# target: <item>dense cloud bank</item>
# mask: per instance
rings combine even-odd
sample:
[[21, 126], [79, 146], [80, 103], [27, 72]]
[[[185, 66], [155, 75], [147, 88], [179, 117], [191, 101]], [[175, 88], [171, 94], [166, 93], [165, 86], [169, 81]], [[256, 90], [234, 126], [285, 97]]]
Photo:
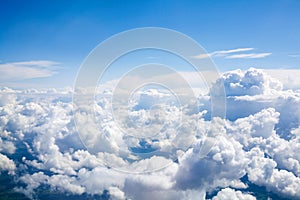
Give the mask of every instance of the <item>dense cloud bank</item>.
[[[210, 113], [209, 99], [204, 94], [198, 98], [200, 109], [188, 108], [183, 113], [187, 116], [188, 126], [181, 127], [178, 133], [175, 119], [180, 113], [175, 105], [170, 104], [164, 116], [168, 121], [155, 140], [139, 140], [126, 136], [115, 127], [110, 111], [108, 92], [100, 94], [95, 105], [96, 115], [101, 121], [101, 125], [80, 126], [90, 133], [100, 129], [105, 133], [105, 137], [95, 137], [89, 140], [97, 147], [98, 153], [90, 153], [82, 143], [76, 129], [73, 114], [72, 94], [71, 89], [57, 90], [35, 90], [19, 91], [6, 88], [0, 90], [0, 173], [7, 173], [14, 178], [16, 184], [14, 190], [20, 192], [33, 199], [38, 197], [34, 194], [42, 188], [66, 193], [72, 195], [95, 195], [112, 199], [200, 199], [212, 195], [212, 200], [225, 199], [255, 199], [255, 191], [250, 191], [248, 183], [264, 189], [278, 197], [295, 199], [300, 198], [300, 125], [299, 121], [300, 111], [300, 92], [282, 89], [282, 84], [256, 68], [245, 71], [239, 70], [225, 73], [213, 87], [218, 87], [222, 82], [225, 86], [227, 104], [227, 120], [217, 118], [209, 119], [206, 115]], [[148, 90], [141, 94], [141, 99], [135, 103], [129, 115], [138, 123], [147, 123], [147, 110], [153, 99], [169, 97], [156, 90]], [[132, 155], [130, 151], [159, 149], [158, 154], [146, 157], [136, 154]], [[147, 173], [125, 173], [111, 168], [151, 171]], [[191, 147], [184, 151], [177, 148], [184, 143], [192, 143]], [[164, 156], [166, 151], [178, 155], [178, 160]], [[207, 141], [213, 144], [207, 153], [202, 154]], [[156, 171], [152, 170], [166, 162], [167, 167]], [[149, 117], [154, 123], [161, 124], [159, 120]], [[78, 117], [84, 119], [85, 112], [80, 112]], [[103, 161], [110, 162], [110, 167], [105, 166]], [[244, 181], [246, 176], [248, 182]]]

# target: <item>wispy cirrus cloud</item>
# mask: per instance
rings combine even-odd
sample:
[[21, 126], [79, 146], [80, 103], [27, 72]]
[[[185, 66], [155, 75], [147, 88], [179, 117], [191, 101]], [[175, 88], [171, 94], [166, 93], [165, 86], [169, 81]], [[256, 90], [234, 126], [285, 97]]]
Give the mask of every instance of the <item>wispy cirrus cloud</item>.
[[202, 59], [210, 57], [222, 57], [230, 59], [241, 58], [263, 58], [268, 56], [272, 54], [270, 53], [250, 53], [236, 54], [242, 52], [252, 51], [255, 49], [253, 48], [247, 47], [249, 48], [238, 48], [226, 50], [220, 50], [209, 53], [201, 54], [194, 56], [193, 57], [193, 58], [198, 59]]
[[237, 49], [226, 50], [216, 51], [212, 53], [218, 55], [223, 54], [227, 54], [241, 52], [246, 51], [250, 51], [255, 49], [253, 48], [235, 48]]
[[60, 64], [61, 63], [45, 60], [39, 60], [35, 61], [31, 61], [17, 62], [6, 63], [0, 64], [0, 75], [1, 73], [0, 80], [3, 81], [8, 81], [21, 80], [37, 78], [43, 78], [53, 76], [58, 68]]
[[226, 56], [225, 58], [231, 59], [240, 58], [263, 58], [268, 56], [272, 54], [270, 53], [251, 53], [247, 54], [238, 54]]

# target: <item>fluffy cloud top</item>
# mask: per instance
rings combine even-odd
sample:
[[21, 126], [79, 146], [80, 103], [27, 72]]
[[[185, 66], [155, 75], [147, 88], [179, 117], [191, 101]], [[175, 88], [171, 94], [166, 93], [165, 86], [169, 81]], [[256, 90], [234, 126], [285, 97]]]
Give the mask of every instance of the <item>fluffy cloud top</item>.
[[275, 92], [283, 90], [282, 89], [282, 84], [277, 80], [272, 78], [261, 70], [251, 68], [245, 72], [238, 70], [225, 73], [224, 73], [219, 81], [220, 84], [224, 84], [227, 97], [228, 96], [241, 96], [248, 95], [250, 96], [262, 94], [271, 94]]
[[211, 200], [254, 200], [257, 199], [253, 196], [249, 194], [243, 194], [242, 192], [233, 190], [234, 189], [226, 188], [224, 189], [223, 189], [219, 192], [218, 192], [217, 196], [213, 197], [213, 199]]
[[14, 174], [15, 169], [16, 171], [16, 166], [13, 160], [9, 159], [7, 156], [0, 153], [0, 171], [7, 171], [11, 174]]
[[[211, 199], [255, 199], [253, 192], [243, 180], [246, 176], [251, 184], [264, 188], [268, 191], [284, 198], [300, 198], [300, 155], [300, 125], [299, 121], [300, 95], [298, 91], [287, 91], [282, 89], [282, 84], [261, 71], [252, 68], [246, 71], [239, 70], [225, 73], [215, 85], [224, 83], [227, 96], [227, 119], [214, 118], [208, 120], [204, 114], [210, 112], [211, 107], [202, 100], [209, 102], [209, 96], [199, 96], [199, 103], [202, 109], [187, 106], [181, 112], [172, 104], [164, 114], [168, 122], [163, 125], [155, 139], [143, 139], [131, 137], [120, 131], [113, 121], [113, 117], [110, 113], [110, 100], [112, 91], [100, 93], [95, 104], [95, 115], [102, 123], [84, 126], [90, 122], [82, 121], [81, 128], [88, 133], [89, 141], [98, 149], [97, 154], [87, 150], [77, 133], [73, 113], [74, 107], [71, 101], [71, 90], [20, 91], [4, 88], [0, 90], [0, 173], [8, 173], [15, 176], [16, 183], [15, 190], [32, 198], [36, 197], [35, 193], [45, 187], [53, 191], [58, 191], [71, 195], [83, 195], [100, 196], [106, 194], [109, 199], [205, 199], [206, 194], [217, 194]], [[162, 102], [170, 97], [158, 90], [147, 90], [137, 99], [129, 113], [136, 122], [143, 123], [149, 118], [154, 121], [156, 115], [151, 116], [153, 100]], [[186, 117], [186, 124], [177, 129], [174, 119], [181, 114]], [[193, 145], [184, 150], [178, 147], [189, 142]], [[171, 152], [179, 158], [167, 157], [166, 152]], [[104, 133], [103, 137], [93, 133], [99, 130]], [[81, 117], [87, 113], [83, 110], [77, 114]], [[153, 171], [163, 164], [162, 169]], [[148, 173], [133, 173], [136, 171]], [[160, 124], [159, 120], [155, 123]]]

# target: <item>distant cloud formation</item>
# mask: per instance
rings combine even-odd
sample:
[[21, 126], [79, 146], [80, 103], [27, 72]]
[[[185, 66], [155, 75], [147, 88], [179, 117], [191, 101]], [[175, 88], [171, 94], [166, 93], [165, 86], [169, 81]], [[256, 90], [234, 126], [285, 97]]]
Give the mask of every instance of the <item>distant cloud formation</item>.
[[255, 49], [253, 48], [235, 48], [237, 49], [223, 50], [215, 51], [211, 53], [204, 54], [200, 54], [195, 56], [193, 56], [193, 58], [198, 59], [204, 59], [210, 57], [223, 57], [229, 59], [234, 59], [253, 58], [263, 58], [268, 56], [272, 54], [273, 53], [254, 53], [240, 54], [236, 54], [236, 53], [248, 51], [252, 51]]
[[0, 64], [0, 72], [1, 74], [0, 81], [15, 81], [29, 79], [39, 78], [43, 78], [53, 76], [56, 72], [57, 68], [59, 67], [60, 63], [55, 62], [46, 60], [38, 60], [36, 61], [28, 61], [20, 62], [4, 63]]
[[[181, 139], [192, 141], [192, 146], [185, 151], [177, 151], [178, 160], [174, 161], [163, 154], [137, 159], [138, 155], [128, 157], [128, 146], [140, 148], [146, 143], [148, 148], [156, 148], [165, 153], [174, 145], [170, 139], [176, 137], [177, 133], [169, 123], [160, 131], [158, 140], [142, 140], [128, 137], [116, 127], [110, 112], [110, 99], [112, 91], [103, 91], [95, 100], [95, 114], [101, 121], [101, 126], [82, 126], [87, 132], [96, 133], [100, 129], [105, 132], [105, 137], [97, 138], [95, 133], [90, 141], [105, 150], [96, 154], [87, 151], [81, 142], [76, 130], [73, 113], [72, 95], [73, 91], [69, 88], [59, 90], [55, 89], [43, 90], [16, 90], [5, 88], [0, 89], [0, 173], [8, 173], [15, 177], [15, 190], [34, 200], [41, 188], [45, 187], [52, 191], [59, 191], [71, 195], [99, 195], [108, 194], [108, 199], [150, 199], [205, 199], [209, 194], [213, 200], [226, 199], [256, 199], [255, 193], [248, 184], [263, 188], [271, 195], [277, 195], [283, 198], [300, 199], [300, 92], [296, 90], [284, 90], [284, 84], [270, 76], [262, 70], [252, 68], [245, 71], [237, 70], [224, 73], [211, 89], [217, 88], [224, 84], [227, 97], [227, 119], [210, 118], [211, 108], [208, 94], [199, 94], [200, 107], [185, 107], [184, 114], [188, 116], [190, 126], [180, 129]], [[134, 108], [129, 114], [139, 123], [145, 122], [147, 112], [152, 102], [159, 97], [166, 101], [169, 97], [160, 91], [152, 88], [141, 93], [141, 98], [133, 102]], [[137, 174], [120, 172], [104, 165], [103, 160], [118, 168], [149, 169], [164, 162], [171, 162], [170, 166], [154, 172]], [[201, 156], [205, 135], [209, 136], [214, 144], [205, 157]], [[171, 121], [180, 113], [172, 103], [167, 112], [166, 118]], [[18, 160], [13, 155], [20, 153], [19, 144], [24, 146], [22, 158]], [[194, 135], [185, 134], [192, 131], [193, 126], [199, 127]], [[86, 115], [83, 110], [78, 117]]]
[[268, 56], [272, 54], [270, 53], [251, 53], [247, 54], [238, 54], [226, 56], [226, 58], [232, 59], [237, 58], [263, 58]]

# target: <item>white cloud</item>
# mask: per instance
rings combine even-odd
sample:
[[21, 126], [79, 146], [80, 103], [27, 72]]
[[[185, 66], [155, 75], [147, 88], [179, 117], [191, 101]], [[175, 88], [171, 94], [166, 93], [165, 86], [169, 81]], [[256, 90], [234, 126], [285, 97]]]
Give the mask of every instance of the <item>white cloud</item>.
[[271, 55], [273, 53], [251, 53], [247, 54], [241, 54], [229, 55], [224, 58], [232, 59], [236, 58], [240, 59], [247, 58], [264, 58]]
[[52, 76], [56, 73], [57, 67], [58, 67], [60, 63], [55, 62], [51, 61], [41, 60], [39, 61], [32, 61], [18, 62], [6, 63], [0, 64], [0, 72], [1, 74], [0, 81], [11, 81], [28, 79], [39, 78], [43, 78]]
[[198, 59], [202, 59], [214, 56], [218, 57], [219, 56], [224, 56], [228, 54], [235, 53], [239, 52], [248, 51], [254, 50], [254, 48], [235, 48], [237, 49], [223, 50], [215, 51], [211, 53], [201, 54], [194, 56], [192, 57]]
[[237, 49], [224, 50], [216, 51], [212, 54], [227, 54], [241, 52], [246, 51], [250, 51], [255, 49], [253, 48], [235, 48]]
[[299, 89], [300, 89], [300, 78], [299, 80], [300, 74], [300, 70], [298, 69], [266, 69], [262, 70], [264, 71], [272, 77], [277, 79], [278, 80], [283, 84], [283, 87], [285, 90], [290, 89], [294, 89], [292, 90]]
[[0, 153], [0, 174], [2, 170], [3, 171], [7, 171], [11, 174], [15, 174], [14, 173], [16, 169], [16, 166], [13, 160], [9, 159], [7, 156]]
[[[140, 139], [130, 138], [118, 130], [112, 120], [110, 101], [111, 91], [103, 91], [103, 95], [99, 94], [94, 112], [101, 123], [90, 126], [89, 122], [83, 121], [82, 129], [91, 134], [100, 129], [105, 132], [105, 140], [94, 135], [90, 135], [92, 144], [101, 146], [99, 153], [88, 152], [78, 137], [73, 119], [73, 107], [69, 88], [64, 91], [54, 90], [37, 90], [17, 91], [6, 88], [0, 89], [0, 170], [15, 173], [16, 179], [23, 184], [16, 189], [32, 198], [42, 185], [48, 186], [52, 190], [60, 191], [69, 194], [76, 194], [101, 195], [105, 189], [113, 199], [194, 199], [205, 198], [205, 193], [221, 189], [213, 199], [255, 199], [246, 192], [242, 192], [238, 189], [249, 190], [247, 184], [242, 182], [241, 178], [247, 176], [252, 184], [265, 187], [269, 191], [288, 198], [299, 198], [300, 178], [300, 144], [300, 92], [293, 90], [286, 91], [280, 82], [272, 78], [262, 70], [250, 69], [245, 71], [240, 70], [224, 73], [215, 86], [224, 83], [227, 96], [228, 120], [205, 118], [205, 110], [210, 113], [209, 97], [203, 94], [199, 98], [200, 106], [202, 110], [186, 107], [183, 113], [187, 116], [187, 124], [177, 131], [169, 122], [159, 133], [156, 140], [143, 140], [150, 146], [161, 149], [156, 156], [149, 156], [134, 154], [130, 155], [129, 147], [140, 147]], [[134, 110], [135, 121], [142, 122], [153, 101], [163, 100], [169, 96], [157, 90], [148, 90], [142, 93], [141, 103], [137, 100], [136, 105], [140, 104], [143, 109]], [[21, 160], [15, 161], [9, 157], [18, 151], [20, 143], [25, 145], [28, 151]], [[175, 144], [180, 145], [184, 140], [196, 142], [185, 151], [174, 148]], [[205, 149], [204, 135], [210, 136], [208, 140], [214, 145], [210, 150]], [[179, 155], [177, 162], [163, 154], [171, 150], [172, 155]], [[169, 119], [174, 119], [178, 111], [170, 109], [171, 114]], [[157, 171], [152, 171], [163, 164], [169, 166]], [[172, 140], [179, 133], [177, 143]], [[134, 170], [141, 172], [146, 171], [153, 172], [138, 174]], [[83, 109], [79, 116], [86, 114]], [[195, 135], [187, 134], [196, 130]], [[207, 150], [207, 155], [201, 154]], [[105, 165], [115, 168], [111, 169]]]
[[4, 152], [10, 154], [16, 153], [15, 152], [16, 148], [13, 142], [11, 141], [3, 141], [1, 137], [0, 138], [0, 152]]
[[45, 60], [34, 60], [36, 61], [31, 61], [17, 62], [7, 63], [5, 64], [9, 64], [21, 66], [25, 66], [40, 67], [53, 67], [58, 65], [61, 63]]
[[213, 197], [212, 200], [253, 200], [257, 199], [253, 196], [249, 194], [245, 194], [240, 191], [236, 191], [232, 189], [228, 188], [225, 188], [218, 192], [217, 196]]
[[273, 53], [253, 53], [239, 54], [235, 54], [237, 53], [247, 51], [251, 51], [255, 49], [253, 48], [235, 48], [237, 49], [223, 50], [215, 51], [211, 53], [200, 54], [195, 56], [193, 56], [193, 58], [198, 59], [203, 59], [211, 57], [223, 57], [229, 59], [233, 59], [252, 58], [264, 58], [272, 54]]
[[251, 96], [261, 94], [271, 94], [275, 92], [276, 91], [281, 91], [282, 89], [282, 83], [275, 79], [274, 79], [265, 73], [261, 70], [250, 68], [249, 70], [245, 71], [237, 70], [225, 73], [222, 75], [217, 84], [224, 84], [225, 90], [227, 96], [240, 96], [249, 95]]
[[246, 174], [245, 169], [248, 161], [245, 155], [245, 153], [242, 149], [242, 145], [230, 138], [227, 138], [223, 132], [222, 136], [217, 136], [215, 139], [215, 144], [211, 150], [205, 158], [201, 157], [199, 152], [201, 151], [202, 146], [201, 141], [197, 141], [193, 148], [187, 151], [182, 158], [179, 159], [179, 167], [178, 171], [176, 175], [176, 184], [178, 188], [185, 189], [193, 189], [198, 188], [208, 190], [212, 190], [213, 188], [220, 187], [234, 186], [232, 180], [237, 180]]
[[254, 148], [249, 152], [251, 159], [248, 169], [248, 176], [250, 181], [260, 186], [265, 186], [269, 190], [282, 195], [286, 197], [290, 197], [299, 198], [300, 196], [300, 178], [294, 175], [293, 173], [283, 169], [280, 170], [276, 168], [278, 164], [272, 159], [266, 158], [263, 151], [258, 148]]

